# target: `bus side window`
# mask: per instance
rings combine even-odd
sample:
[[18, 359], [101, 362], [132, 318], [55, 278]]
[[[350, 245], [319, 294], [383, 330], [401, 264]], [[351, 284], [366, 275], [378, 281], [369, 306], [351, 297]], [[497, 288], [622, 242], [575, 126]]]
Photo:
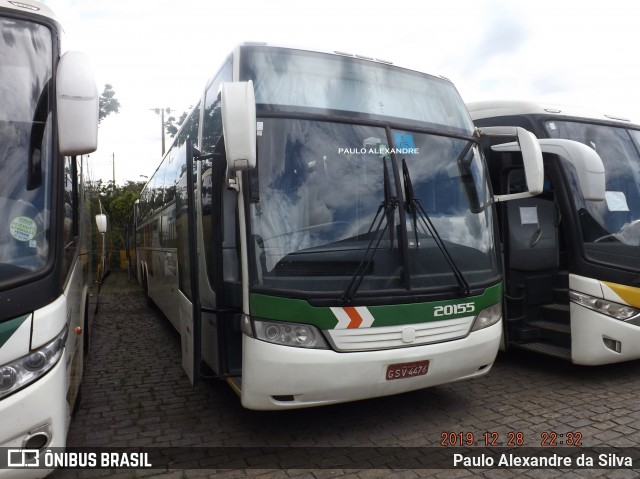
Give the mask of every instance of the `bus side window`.
[[[205, 244], [214, 245], [214, 247], [205, 249], [205, 257], [207, 272], [210, 283], [215, 290], [222, 287], [222, 256], [220, 252], [224, 238], [224, 225], [223, 204], [226, 196], [222, 190], [226, 163], [223, 158], [203, 160], [201, 167], [202, 175], [201, 195], [203, 234]], [[228, 61], [220, 72], [208, 86], [205, 95], [203, 112], [201, 146], [203, 155], [218, 153], [224, 154], [221, 107], [219, 92], [221, 83], [225, 81], [231, 81], [232, 75], [231, 61]]]
[[208, 87], [205, 95], [204, 106], [201, 144], [202, 148], [202, 154], [206, 155], [213, 153], [222, 134], [222, 121], [219, 94], [221, 83], [232, 79], [232, 72], [231, 63], [229, 60], [220, 72]]
[[77, 206], [77, 196], [76, 165], [73, 157], [65, 157], [64, 188], [64, 209], [63, 213], [64, 217], [64, 242], [65, 246], [72, 242], [77, 230], [75, 218], [76, 218], [75, 210]]
[[77, 179], [78, 171], [76, 157], [65, 157], [63, 188], [64, 192], [64, 199], [62, 209], [62, 213], [64, 220], [63, 234], [64, 256], [63, 268], [66, 276], [72, 262], [77, 244], [78, 226], [77, 222], [78, 214], [78, 183]]
[[[214, 206], [213, 195], [212, 161], [208, 159], [203, 161], [201, 165], [202, 171], [201, 199], [202, 215], [202, 223], [204, 244], [213, 245], [213, 234], [214, 230], [212, 216], [212, 210]], [[211, 284], [215, 284], [214, 279], [213, 255], [212, 248], [205, 248], [205, 258], [207, 273], [210, 279]]]

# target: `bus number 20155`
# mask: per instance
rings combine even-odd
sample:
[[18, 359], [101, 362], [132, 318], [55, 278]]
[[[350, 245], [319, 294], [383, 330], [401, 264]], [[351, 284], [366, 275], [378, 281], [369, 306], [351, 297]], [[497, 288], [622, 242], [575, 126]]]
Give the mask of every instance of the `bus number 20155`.
[[475, 303], [460, 303], [456, 304], [437, 306], [434, 307], [434, 316], [448, 316], [461, 314], [472, 313], [475, 311]]

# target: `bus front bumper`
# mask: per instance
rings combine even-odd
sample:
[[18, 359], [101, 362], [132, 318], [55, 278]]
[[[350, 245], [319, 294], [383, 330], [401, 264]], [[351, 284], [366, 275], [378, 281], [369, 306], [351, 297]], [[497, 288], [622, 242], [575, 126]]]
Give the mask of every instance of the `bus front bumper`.
[[[64, 447], [66, 438], [67, 405], [65, 400], [66, 394], [64, 357], [45, 375], [25, 388], [5, 398], [0, 400], [0, 451], [9, 455], [1, 460], [3, 464], [11, 460], [11, 465], [18, 465], [20, 461], [20, 453], [14, 451], [9, 458], [10, 451], [23, 448], [26, 440], [33, 435], [45, 435], [49, 438], [49, 442], [41, 451], [54, 447]], [[37, 469], [33, 467], [23, 468], [0, 469], [0, 478], [37, 478], [44, 477], [50, 473], [51, 469]], [[43, 455], [40, 453], [40, 461], [43, 466]]]
[[640, 327], [599, 313], [572, 302], [570, 303], [572, 358], [574, 364], [594, 366], [640, 359]]
[[[243, 336], [243, 367], [241, 399], [243, 406], [250, 409], [265, 410], [308, 407], [386, 396], [481, 376], [488, 373], [496, 357], [500, 342], [502, 327], [502, 320], [494, 325], [479, 331], [473, 332], [463, 339], [428, 345], [377, 351], [349, 352], [338, 353], [332, 350], [306, 349], [281, 346]], [[387, 380], [388, 365], [417, 362], [429, 361], [428, 372], [423, 375]]]

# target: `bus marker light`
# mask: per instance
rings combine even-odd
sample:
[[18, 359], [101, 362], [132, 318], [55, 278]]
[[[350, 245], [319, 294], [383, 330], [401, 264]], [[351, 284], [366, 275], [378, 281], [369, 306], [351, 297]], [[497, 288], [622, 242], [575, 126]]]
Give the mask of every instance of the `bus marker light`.
[[79, 327], [79, 326], [75, 328], [75, 332], [77, 335], [81, 335], [83, 331], [82, 327]]
[[13, 1], [8, 2], [17, 7], [33, 11], [37, 11], [41, 9], [36, 6], [32, 5], [31, 5], [21, 2]]

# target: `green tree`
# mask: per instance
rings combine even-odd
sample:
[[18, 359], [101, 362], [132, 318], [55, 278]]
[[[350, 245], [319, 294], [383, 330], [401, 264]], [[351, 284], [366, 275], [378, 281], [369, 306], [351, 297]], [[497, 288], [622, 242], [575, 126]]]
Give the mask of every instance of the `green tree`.
[[[99, 199], [105, 211], [109, 218], [109, 233], [111, 237], [112, 247], [113, 253], [110, 259], [110, 265], [116, 268], [119, 264], [119, 251], [125, 248], [125, 235], [132, 215], [134, 202], [139, 198], [139, 195], [146, 182], [139, 182], [129, 181], [123, 186], [114, 185], [113, 181], [103, 182], [99, 179], [95, 185], [98, 194], [94, 196], [93, 201], [97, 202]], [[99, 211], [99, 206], [95, 205], [93, 211]]]
[[106, 83], [104, 89], [99, 99], [99, 122], [100, 122], [111, 113], [119, 113], [120, 102], [115, 98], [115, 93], [113, 89], [112, 85]]
[[174, 116], [169, 116], [165, 123], [165, 130], [168, 135], [173, 139], [186, 119], [188, 115], [188, 111], [184, 111], [181, 115], [177, 120]]

